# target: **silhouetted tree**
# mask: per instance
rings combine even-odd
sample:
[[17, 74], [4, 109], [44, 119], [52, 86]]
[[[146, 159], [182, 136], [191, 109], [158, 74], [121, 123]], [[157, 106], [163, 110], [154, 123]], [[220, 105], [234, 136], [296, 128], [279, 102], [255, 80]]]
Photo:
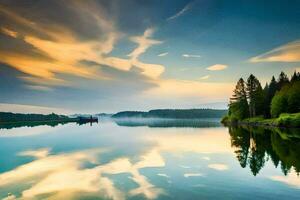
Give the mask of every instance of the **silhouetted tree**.
[[276, 80], [274, 76], [273, 75], [270, 83], [267, 88], [266, 87], [264, 91], [265, 95], [265, 102], [264, 115], [266, 118], [270, 118], [271, 116], [271, 102], [277, 90], [277, 84]]
[[279, 90], [285, 85], [289, 83], [289, 79], [287, 75], [282, 71], [279, 76], [278, 81], [278, 88]]
[[295, 70], [293, 74], [291, 77], [291, 81], [292, 83], [296, 81], [300, 81], [300, 75], [299, 71], [298, 74]]
[[260, 114], [263, 114], [264, 100], [264, 96], [262, 88], [260, 83], [258, 79], [252, 74], [251, 74], [247, 80], [247, 86], [246, 88], [247, 96], [249, 104], [249, 111], [250, 117], [254, 117]]
[[249, 110], [246, 93], [244, 80], [241, 78], [240, 78], [235, 87], [233, 96], [230, 98], [230, 102], [229, 106], [230, 114], [238, 119], [243, 119], [249, 116]]

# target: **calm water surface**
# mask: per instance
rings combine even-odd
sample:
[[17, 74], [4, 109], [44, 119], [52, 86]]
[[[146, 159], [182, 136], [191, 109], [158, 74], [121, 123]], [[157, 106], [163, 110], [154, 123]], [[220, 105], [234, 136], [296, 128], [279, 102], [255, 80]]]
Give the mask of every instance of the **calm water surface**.
[[105, 121], [98, 124], [79, 126], [73, 123], [54, 126], [47, 126], [21, 127], [5, 129], [0, 129], [0, 199], [112, 199], [116, 200], [129, 199], [279, 199], [300, 199], [300, 178], [297, 174], [300, 170], [300, 130], [291, 131], [235, 128], [227, 128], [211, 122], [206, 125], [196, 126], [194, 121], [190, 123], [181, 121], [178, 126], [174, 121], [167, 121], [165, 125], [161, 122], [148, 124], [144, 122], [133, 123], [132, 121], [118, 122]]

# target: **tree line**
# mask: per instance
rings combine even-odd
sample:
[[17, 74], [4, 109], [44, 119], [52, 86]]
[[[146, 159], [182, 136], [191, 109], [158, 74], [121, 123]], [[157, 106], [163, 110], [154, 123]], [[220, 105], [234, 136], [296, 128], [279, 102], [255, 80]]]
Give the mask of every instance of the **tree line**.
[[67, 120], [70, 118], [64, 115], [58, 115], [53, 113], [51, 114], [46, 115], [40, 114], [24, 114], [18, 113], [4, 112], [0, 112], [0, 122], [17, 122], [36, 121], [50, 121], [63, 120]]
[[228, 114], [231, 119], [237, 119], [237, 120], [254, 117], [261, 116], [265, 118], [278, 117], [282, 113], [295, 113], [300, 112], [300, 73], [295, 71], [290, 79], [283, 71], [276, 80], [274, 76], [272, 77], [270, 82], [266, 84], [263, 89], [260, 82], [252, 73], [245, 82], [243, 78], [239, 79], [234, 90], [231, 99], [230, 97], [229, 109]]

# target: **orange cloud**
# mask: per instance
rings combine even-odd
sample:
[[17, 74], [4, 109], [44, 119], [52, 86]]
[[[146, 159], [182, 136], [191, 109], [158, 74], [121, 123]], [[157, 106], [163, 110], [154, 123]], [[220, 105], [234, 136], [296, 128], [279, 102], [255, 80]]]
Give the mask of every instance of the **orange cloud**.
[[144, 95], [149, 96], [156, 96], [160, 98], [171, 98], [169, 97], [177, 98], [184, 97], [188, 98], [189, 97], [204, 98], [208, 97], [211, 99], [221, 99], [230, 96], [232, 92], [233, 84], [231, 83], [218, 83], [204, 82], [196, 81], [182, 80], [168, 79], [166, 80], [159, 80], [155, 83], [157, 83], [158, 87], [152, 88], [146, 91], [145, 91]]
[[4, 33], [4, 34], [9, 36], [15, 38], [18, 36], [18, 33], [14, 31], [4, 27], [1, 28], [2, 33]]
[[[65, 27], [58, 25], [51, 24], [47, 25], [36, 23], [23, 17], [12, 11], [0, 5], [0, 12], [4, 14], [16, 23], [32, 31], [19, 33], [24, 37], [17, 39], [21, 39], [28, 44], [34, 47], [36, 51], [49, 57], [48, 61], [31, 55], [22, 55], [14, 53], [0, 52], [1, 61], [31, 76], [21, 77], [34, 84], [41, 84], [42, 87], [28, 86], [33, 89], [45, 89], [44, 85], [52, 86], [59, 85], [70, 86], [74, 84], [69, 83], [61, 78], [57, 78], [57, 74], [65, 74], [90, 79], [107, 79], [108, 77], [102, 73], [99, 65], [104, 65], [124, 71], [128, 71], [134, 66], [141, 69], [141, 74], [147, 77], [156, 78], [164, 71], [164, 66], [160, 65], [141, 62], [138, 58], [141, 54], [145, 53], [147, 49], [153, 45], [162, 43], [150, 38], [155, 30], [147, 29], [142, 36], [130, 37], [131, 41], [138, 44], [138, 47], [129, 54], [130, 58], [126, 59], [116, 57], [112, 57], [107, 55], [112, 51], [120, 34], [116, 29], [112, 20], [107, 19], [104, 15], [97, 12], [91, 12], [96, 8], [86, 5], [81, 5], [78, 1], [73, 4], [69, 5], [78, 16], [84, 16], [88, 15], [94, 20], [95, 26], [102, 30], [101, 35], [101, 39], [85, 40], [83, 41], [75, 37], [75, 33]], [[86, 66], [77, 63], [84, 60], [95, 62], [98, 65], [90, 66]], [[3, 29], [2, 31], [12, 36], [18, 34], [7, 29]], [[43, 35], [48, 37], [39, 37]]]
[[144, 36], [141, 36], [131, 37], [131, 41], [132, 41], [138, 44], [138, 47], [131, 52], [128, 56], [130, 56], [132, 65], [142, 69], [142, 74], [148, 77], [155, 78], [159, 77], [164, 71], [164, 66], [155, 64], [150, 64], [144, 63], [138, 60], [138, 58], [141, 54], [145, 53], [147, 49], [153, 45], [159, 44], [163, 43], [160, 41], [154, 40], [150, 38], [154, 32], [154, 29], [150, 28], [146, 29], [143, 35]]
[[206, 75], [199, 78], [201, 80], [205, 80], [210, 78], [210, 75]]
[[295, 188], [300, 189], [300, 182], [299, 175], [294, 171], [292, 171], [292, 172], [285, 176], [271, 176], [270, 178], [271, 180], [281, 182]]
[[249, 61], [253, 63], [264, 62], [299, 62], [300, 60], [300, 40], [296, 40], [298, 41], [291, 42], [282, 46], [281, 46], [263, 54], [249, 59]]
[[214, 71], [218, 71], [226, 69], [228, 66], [223, 64], [216, 64], [211, 66], [210, 66], [206, 68], [207, 70]]
[[[21, 71], [25, 73], [33, 76], [32, 80], [36, 77], [42, 78], [46, 81], [54, 81], [60, 83], [64, 82], [62, 80], [55, 78], [55, 73], [60, 73], [73, 75], [88, 78], [96, 78], [99, 76], [95, 68], [88, 68], [79, 66], [75, 66], [70, 63], [70, 64], [57, 61], [48, 61], [37, 58], [35, 58], [24, 55], [1, 52], [0, 57], [1, 61], [8, 64]], [[27, 78], [28, 80], [31, 78]]]

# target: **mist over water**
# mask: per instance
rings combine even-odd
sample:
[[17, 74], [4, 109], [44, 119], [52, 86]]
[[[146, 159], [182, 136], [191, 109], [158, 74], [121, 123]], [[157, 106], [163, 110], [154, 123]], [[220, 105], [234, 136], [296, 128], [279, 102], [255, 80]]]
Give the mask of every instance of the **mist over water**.
[[221, 126], [220, 119], [218, 118], [211, 118], [191, 119], [183, 119], [163, 118], [147, 118], [139, 117], [141, 118], [133, 117], [135, 118], [129, 117], [127, 118], [125, 117], [121, 118], [117, 118], [112, 120], [120, 126], [146, 126], [154, 128], [157, 127], [162, 127], [160, 128], [167, 127], [165, 128], [172, 127], [199, 127], [197, 128], [204, 127], [217, 127]]

